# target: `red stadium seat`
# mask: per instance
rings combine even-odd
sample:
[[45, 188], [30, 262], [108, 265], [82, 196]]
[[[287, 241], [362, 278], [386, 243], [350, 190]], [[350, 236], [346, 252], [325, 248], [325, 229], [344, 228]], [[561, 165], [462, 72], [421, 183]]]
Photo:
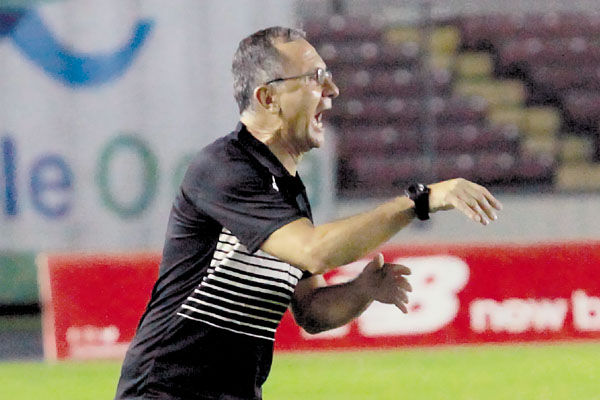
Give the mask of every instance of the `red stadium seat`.
[[434, 70], [429, 77], [420, 77], [411, 68], [383, 69], [345, 69], [338, 73], [336, 71], [336, 81], [343, 95], [355, 98], [379, 96], [392, 96], [404, 98], [419, 97], [424, 94], [424, 84], [423, 80], [426, 79], [433, 84], [432, 91], [443, 95], [450, 92], [451, 86], [451, 75], [449, 71], [443, 70]]
[[428, 165], [426, 159], [419, 157], [375, 157], [359, 155], [349, 161], [350, 167], [356, 177], [355, 188], [360, 191], [373, 190], [380, 193], [389, 192], [398, 192], [398, 189], [405, 187], [408, 183], [418, 181], [426, 181], [428, 174]]
[[513, 154], [506, 152], [482, 153], [478, 158], [474, 180], [483, 184], [503, 183], [505, 184], [515, 180], [515, 176], [518, 174], [517, 167], [517, 157]]
[[397, 125], [408, 126], [414, 125], [419, 119], [420, 102], [414, 100], [410, 100], [394, 97], [390, 98], [384, 97], [379, 98], [355, 99], [356, 98], [338, 99], [336, 106], [329, 113], [330, 118], [338, 125], [359, 124], [363, 125], [367, 123], [378, 125], [392, 123]]
[[565, 97], [565, 108], [572, 118], [577, 121], [586, 125], [597, 125], [600, 120], [600, 92], [592, 91], [594, 92], [584, 91], [571, 91]]
[[541, 13], [537, 14], [500, 14], [469, 16], [462, 18], [458, 24], [461, 30], [462, 41], [466, 48], [475, 49], [486, 43], [493, 45], [498, 48], [508, 40], [522, 41], [530, 38], [553, 39], [563, 38], [568, 39], [579, 37], [595, 39], [600, 33], [600, 17], [592, 14], [572, 13]]
[[348, 157], [354, 154], [359, 154], [364, 155], [370, 153], [376, 156], [394, 155], [398, 155], [402, 153], [414, 153], [420, 150], [419, 139], [417, 131], [413, 129], [409, 129], [392, 125], [377, 126], [368, 125], [364, 126], [355, 126], [344, 129], [343, 127], [339, 129], [340, 133], [338, 143], [338, 153], [343, 157]]
[[436, 120], [438, 125], [442, 126], [454, 124], [482, 123], [486, 116], [487, 106], [486, 102], [476, 98], [456, 97], [445, 99], [441, 97], [433, 98], [430, 110]]
[[439, 152], [456, 153], [465, 152], [475, 152], [495, 150], [510, 153], [516, 153], [519, 145], [519, 131], [513, 126], [503, 126], [491, 128], [481, 128], [474, 124], [451, 126], [442, 128], [437, 131], [436, 150]]
[[475, 49], [479, 47], [484, 43], [488, 43], [497, 46], [507, 38], [514, 37], [515, 33], [526, 23], [523, 15], [513, 15], [493, 14], [491, 15], [478, 15], [465, 17], [460, 24], [462, 39], [463, 44], [468, 48]]
[[475, 163], [476, 161], [474, 156], [470, 154], [458, 154], [460, 155], [448, 156], [437, 156], [433, 163], [434, 179], [437, 181], [451, 179], [461, 177], [466, 179], [473, 180], [475, 171]]
[[555, 176], [557, 163], [555, 158], [552, 155], [543, 153], [537, 154], [525, 154], [521, 156], [516, 167], [517, 175], [520, 181], [539, 184], [551, 184]]
[[545, 41], [537, 37], [524, 40], [513, 41], [506, 44], [501, 47], [499, 53], [499, 59], [501, 68], [506, 68], [515, 63], [525, 63], [533, 68], [530, 69], [551, 65], [573, 66], [594, 65], [600, 62], [600, 45], [595, 42], [591, 42], [585, 38], [581, 37], [577, 37], [569, 39]]
[[337, 70], [353, 68], [358, 69], [367, 67], [371, 68], [377, 66], [389, 68], [399, 68], [405, 66], [414, 66], [418, 60], [419, 52], [419, 47], [414, 48], [411, 44], [389, 45], [390, 44], [382, 45], [380, 43], [369, 41], [355, 42], [351, 44], [345, 43], [324, 42], [317, 46], [317, 50], [330, 69]]
[[304, 30], [306, 31], [308, 40], [312, 43], [317, 43], [327, 41], [339, 42], [360, 40], [379, 41], [382, 33], [382, 27], [377, 19], [353, 17], [338, 15], [333, 15], [324, 20], [310, 20], [305, 22]]

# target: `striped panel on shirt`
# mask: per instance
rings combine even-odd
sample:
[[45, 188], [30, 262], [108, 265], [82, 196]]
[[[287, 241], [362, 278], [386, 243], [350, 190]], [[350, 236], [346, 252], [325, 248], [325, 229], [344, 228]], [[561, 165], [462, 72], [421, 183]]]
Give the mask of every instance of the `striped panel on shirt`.
[[239, 241], [231, 232], [223, 228], [206, 276], [194, 291], [181, 306], [178, 312], [179, 316], [206, 323], [213, 326], [246, 335], [273, 341], [276, 329], [291, 300], [295, 288], [302, 275], [302, 271], [260, 250], [252, 254]]

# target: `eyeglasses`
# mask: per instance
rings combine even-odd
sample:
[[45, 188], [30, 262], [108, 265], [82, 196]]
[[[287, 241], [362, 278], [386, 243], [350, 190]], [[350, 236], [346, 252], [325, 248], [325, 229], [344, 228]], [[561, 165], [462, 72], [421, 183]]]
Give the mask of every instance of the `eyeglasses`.
[[317, 68], [316, 71], [305, 74], [290, 77], [280, 78], [273, 79], [266, 82], [265, 85], [268, 85], [272, 83], [283, 81], [300, 78], [305, 77], [310, 77], [315, 79], [320, 85], [324, 84], [326, 80], [332, 80], [332, 73], [325, 69], [321, 68]]

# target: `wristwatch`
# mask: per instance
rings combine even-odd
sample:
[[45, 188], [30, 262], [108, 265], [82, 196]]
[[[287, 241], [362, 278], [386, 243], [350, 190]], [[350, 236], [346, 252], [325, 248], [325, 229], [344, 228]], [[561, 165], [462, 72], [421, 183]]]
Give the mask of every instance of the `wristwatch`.
[[405, 191], [406, 195], [415, 203], [415, 211], [416, 217], [420, 220], [428, 220], [430, 208], [429, 207], [429, 195], [430, 191], [428, 187], [424, 184], [420, 183], [416, 183], [409, 185]]

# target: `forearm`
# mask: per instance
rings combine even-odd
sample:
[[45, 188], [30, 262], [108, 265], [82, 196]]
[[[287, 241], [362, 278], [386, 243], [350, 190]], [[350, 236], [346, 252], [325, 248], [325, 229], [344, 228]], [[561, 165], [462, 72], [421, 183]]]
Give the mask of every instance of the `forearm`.
[[[354, 261], [374, 250], [411, 222], [415, 217], [413, 201], [405, 197], [398, 197], [372, 210], [349, 218], [315, 227], [307, 218], [301, 218], [287, 224], [272, 233], [262, 245], [261, 249], [290, 264], [314, 274], [322, 274], [334, 268]], [[455, 179], [430, 185], [429, 206], [431, 212], [456, 208], [475, 221], [485, 225], [498, 217], [493, 209], [500, 210], [503, 206], [483, 187], [462, 179]]]
[[370, 305], [373, 300], [367, 295], [361, 285], [359, 277], [349, 282], [336, 285], [320, 287], [316, 289], [310, 297], [300, 300], [296, 300], [292, 302], [293, 312], [298, 324], [302, 326], [306, 331], [313, 334], [345, 325], [361, 314]]
[[383, 204], [371, 211], [316, 227], [310, 245], [310, 250], [321, 262], [323, 270], [317, 272], [321, 273], [335, 267], [347, 264], [363, 257], [374, 250], [411, 222], [414, 218], [413, 202], [405, 197], [400, 197]]

